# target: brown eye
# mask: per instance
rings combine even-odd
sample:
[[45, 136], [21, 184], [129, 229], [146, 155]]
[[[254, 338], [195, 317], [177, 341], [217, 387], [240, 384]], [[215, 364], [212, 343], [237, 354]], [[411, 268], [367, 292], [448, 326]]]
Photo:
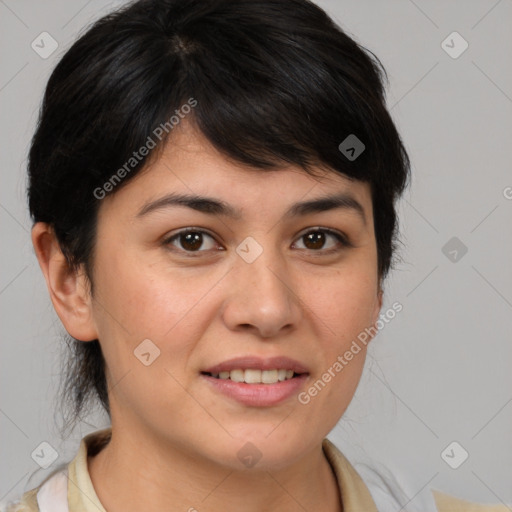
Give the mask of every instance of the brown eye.
[[[318, 252], [322, 250], [326, 252], [331, 252], [336, 250], [336, 246], [349, 247], [351, 245], [347, 238], [340, 234], [334, 231], [326, 229], [318, 229], [316, 230], [310, 231], [304, 234], [298, 239], [304, 242], [303, 243], [306, 249]], [[326, 243], [328, 242], [329, 238], [334, 239], [335, 243], [331, 243], [329, 247], [325, 247]]]
[[[178, 233], [167, 239], [164, 243], [166, 245], [171, 245], [184, 252], [204, 252], [213, 248], [215, 244], [213, 237], [203, 231], [189, 229]], [[206, 243], [206, 249], [199, 249]], [[208, 244], [207, 240], [213, 241]]]
[[321, 249], [325, 243], [325, 237], [326, 239], [325, 233], [318, 231], [312, 232], [303, 236], [303, 238], [305, 245], [308, 249]]
[[181, 241], [181, 246], [186, 250], [190, 250], [194, 251], [198, 250], [201, 246], [203, 242], [203, 238], [201, 233], [190, 232], [188, 233], [182, 234], [177, 238]]

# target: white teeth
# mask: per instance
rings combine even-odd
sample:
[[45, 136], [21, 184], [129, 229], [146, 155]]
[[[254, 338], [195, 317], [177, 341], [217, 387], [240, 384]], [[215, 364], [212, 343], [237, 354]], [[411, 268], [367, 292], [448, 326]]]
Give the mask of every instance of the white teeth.
[[278, 376], [278, 370], [266, 370], [261, 372], [261, 379], [262, 383], [267, 384], [274, 384], [278, 382], [279, 381]]
[[241, 370], [236, 369], [238, 370], [234, 370], [230, 371], [230, 379], [236, 382], [244, 382], [244, 371], [240, 369]]
[[294, 370], [280, 369], [267, 370], [249, 369], [244, 370], [240, 369], [229, 371], [223, 371], [219, 373], [213, 373], [212, 376], [223, 380], [230, 379], [235, 382], [244, 382], [250, 384], [272, 384], [291, 379], [294, 374]]
[[245, 382], [250, 384], [257, 383], [261, 383], [262, 381], [262, 371], [257, 369], [246, 369], [244, 373], [244, 380]]

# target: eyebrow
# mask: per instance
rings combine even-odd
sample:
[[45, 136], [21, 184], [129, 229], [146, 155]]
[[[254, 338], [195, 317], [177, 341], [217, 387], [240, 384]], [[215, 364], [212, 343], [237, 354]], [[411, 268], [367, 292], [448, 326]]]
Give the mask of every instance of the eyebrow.
[[[221, 200], [215, 198], [191, 194], [185, 194], [171, 193], [160, 198], [147, 203], [137, 213], [136, 218], [141, 218], [152, 212], [171, 207], [186, 207], [209, 215], [224, 216], [236, 220], [240, 220], [242, 216], [240, 211], [227, 203]], [[365, 210], [355, 197], [345, 192], [329, 195], [306, 201], [293, 204], [285, 213], [283, 218], [287, 218], [323, 212], [335, 209], [342, 209], [354, 211], [362, 218], [364, 224], [366, 225], [366, 221]]]

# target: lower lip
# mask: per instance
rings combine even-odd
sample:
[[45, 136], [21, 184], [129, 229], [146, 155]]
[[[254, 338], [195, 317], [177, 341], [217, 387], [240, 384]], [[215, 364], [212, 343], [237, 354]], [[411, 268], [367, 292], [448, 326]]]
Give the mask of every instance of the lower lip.
[[229, 379], [219, 379], [201, 373], [201, 376], [219, 391], [225, 395], [236, 400], [244, 405], [260, 407], [266, 407], [276, 405], [284, 401], [293, 395], [298, 393], [307, 379], [308, 374], [303, 374], [294, 378], [273, 384], [251, 384], [235, 382]]

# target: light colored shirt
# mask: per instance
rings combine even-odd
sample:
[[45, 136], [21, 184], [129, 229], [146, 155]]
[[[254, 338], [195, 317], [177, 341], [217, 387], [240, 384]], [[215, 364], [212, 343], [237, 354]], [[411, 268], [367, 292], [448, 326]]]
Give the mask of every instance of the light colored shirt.
[[[110, 441], [111, 427], [86, 435], [82, 440], [75, 458], [68, 464], [66, 469], [53, 474], [37, 487], [24, 493], [20, 501], [8, 505], [6, 512], [106, 512], [97, 495], [93, 486], [88, 469], [87, 457], [98, 453]], [[379, 511], [366, 484], [348, 460], [331, 441], [325, 438], [322, 445], [326, 457], [336, 477], [340, 491], [344, 512], [388, 512], [383, 510]], [[510, 512], [510, 508], [504, 505], [486, 505], [467, 502], [436, 490], [431, 490], [438, 512]]]

